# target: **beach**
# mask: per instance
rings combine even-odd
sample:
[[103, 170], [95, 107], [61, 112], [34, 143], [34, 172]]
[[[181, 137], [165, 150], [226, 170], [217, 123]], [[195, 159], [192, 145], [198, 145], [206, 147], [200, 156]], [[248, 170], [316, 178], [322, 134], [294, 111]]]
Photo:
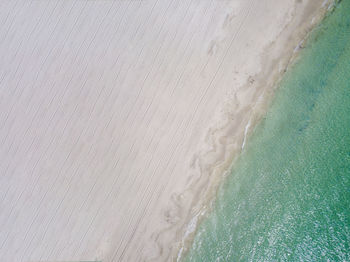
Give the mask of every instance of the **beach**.
[[175, 261], [192, 241], [194, 231], [202, 213], [208, 209], [226, 172], [245, 146], [251, 130], [266, 112], [278, 82], [303, 45], [303, 41], [309, 32], [322, 18], [330, 3], [322, 0], [256, 0], [128, 1], [2, 1], [0, 11], [0, 82], [0, 233], [0, 261], [69, 261], [90, 260], [113, 261]]
[[221, 182], [209, 211], [202, 218], [188, 252], [182, 256], [182, 261], [350, 261], [350, 191], [350, 160], [349, 155], [350, 141], [348, 133], [350, 126], [350, 97], [349, 90], [350, 50], [349, 46], [350, 32], [349, 14], [350, 8], [350, 1], [337, 1], [329, 10], [320, 24], [311, 31], [303, 45], [304, 47], [284, 75], [263, 118], [254, 128], [237, 160], [228, 171], [225, 179]]

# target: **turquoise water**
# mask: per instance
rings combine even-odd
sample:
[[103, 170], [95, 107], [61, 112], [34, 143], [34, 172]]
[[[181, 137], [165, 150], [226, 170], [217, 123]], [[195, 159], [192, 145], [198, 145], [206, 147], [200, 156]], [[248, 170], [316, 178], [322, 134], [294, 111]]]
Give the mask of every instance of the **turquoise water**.
[[219, 190], [214, 209], [200, 226], [191, 249], [184, 260], [191, 261], [350, 261], [350, 67], [350, 0], [343, 0], [336, 8], [311, 35], [306, 48], [302, 51], [299, 61], [287, 73], [264, 120], [257, 126], [230, 175]]

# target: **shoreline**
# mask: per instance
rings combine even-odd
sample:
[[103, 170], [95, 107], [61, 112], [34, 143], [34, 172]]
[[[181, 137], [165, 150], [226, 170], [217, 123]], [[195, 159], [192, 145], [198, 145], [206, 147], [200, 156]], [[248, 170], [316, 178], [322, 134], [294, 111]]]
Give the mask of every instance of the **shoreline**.
[[[198, 178], [206, 181], [195, 181], [190, 187], [189, 191], [195, 192], [197, 198], [191, 208], [190, 215], [188, 215], [187, 222], [177, 231], [182, 233], [181, 243], [177, 242], [178, 244], [171, 256], [170, 261], [181, 261], [186, 255], [191, 246], [198, 227], [210, 211], [215, 203], [217, 190], [225, 179], [230, 173], [245, 144], [251, 132], [264, 116], [267, 111], [281, 80], [288, 69], [298, 60], [300, 51], [308, 40], [309, 33], [320, 24], [334, 4], [333, 0], [326, 0], [313, 12], [311, 11], [307, 14], [303, 16], [299, 15], [296, 19], [300, 19], [299, 23], [295, 24], [296, 20], [289, 23], [278, 38], [272, 43], [262, 55], [263, 62], [269, 64], [268, 69], [252, 77], [256, 83], [257, 89], [263, 89], [262, 93], [257, 90], [256, 92], [259, 96], [253, 104], [251, 111], [246, 113], [248, 120], [245, 126], [237, 129], [237, 133], [232, 133], [228, 132], [221, 134], [217, 140], [225, 139], [225, 136], [238, 136], [237, 140], [241, 140], [241, 150], [233, 149], [229, 147], [225, 148], [224, 141], [220, 146], [224, 147], [223, 158], [214, 163], [209, 177], [203, 178]], [[201, 184], [207, 184], [202, 188], [193, 189], [198, 182]], [[247, 84], [241, 88], [249, 87], [252, 83], [248, 77]], [[212, 145], [214, 153], [217, 145]], [[231, 124], [217, 129], [224, 129]], [[204, 190], [205, 197], [200, 196]], [[295, 33], [290, 31], [297, 28]], [[272, 64], [277, 61], [277, 65]], [[287, 45], [288, 39], [291, 40]], [[314, 7], [318, 5], [314, 3]], [[284, 41], [286, 45], [282, 45]], [[277, 50], [281, 48], [285, 50]], [[272, 74], [267, 73], [272, 71]], [[207, 151], [204, 155], [208, 154]]]
[[1, 174], [1, 241], [0, 259], [7, 261], [69, 261], [92, 260], [115, 261], [159, 261], [176, 260], [181, 249], [186, 253], [197, 226], [211, 208], [218, 188], [247, 142], [253, 129], [266, 112], [278, 82], [298, 53], [308, 32], [323, 16], [331, 0], [244, 0], [224, 1], [220, 0], [110, 1], [29, 1], [23, 6], [19, 0], [5, 3], [0, 14], [4, 23], [0, 29], [3, 39], [0, 50], [2, 71], [0, 104]]

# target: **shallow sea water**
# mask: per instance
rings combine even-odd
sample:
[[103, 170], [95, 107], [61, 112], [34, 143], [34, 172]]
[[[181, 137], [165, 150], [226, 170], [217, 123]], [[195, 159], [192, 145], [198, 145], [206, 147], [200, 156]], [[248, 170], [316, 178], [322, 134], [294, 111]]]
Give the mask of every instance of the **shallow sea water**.
[[246, 144], [244, 151], [220, 189], [212, 211], [199, 227], [192, 247], [183, 261], [346, 261], [350, 261], [350, 67], [350, 0], [342, 0], [336, 7], [314, 31], [310, 36], [306, 48], [302, 50], [298, 61], [286, 74], [266, 116], [256, 128]]

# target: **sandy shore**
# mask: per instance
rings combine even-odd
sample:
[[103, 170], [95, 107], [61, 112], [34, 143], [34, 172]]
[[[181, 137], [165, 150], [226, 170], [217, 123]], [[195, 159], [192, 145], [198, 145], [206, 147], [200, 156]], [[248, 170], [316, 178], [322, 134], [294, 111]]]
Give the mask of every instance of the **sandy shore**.
[[64, 261], [87, 260], [120, 261], [160, 261], [175, 260], [188, 244], [197, 221], [215, 195], [216, 187], [231, 163], [242, 149], [251, 129], [263, 114], [273, 93], [275, 84], [286, 69], [310, 28], [317, 23], [327, 6], [327, 2], [322, 0], [240, 0], [132, 1], [126, 0], [104, 1], [23, 1], [3, 1], [0, 5], [0, 157], [0, 261]]

